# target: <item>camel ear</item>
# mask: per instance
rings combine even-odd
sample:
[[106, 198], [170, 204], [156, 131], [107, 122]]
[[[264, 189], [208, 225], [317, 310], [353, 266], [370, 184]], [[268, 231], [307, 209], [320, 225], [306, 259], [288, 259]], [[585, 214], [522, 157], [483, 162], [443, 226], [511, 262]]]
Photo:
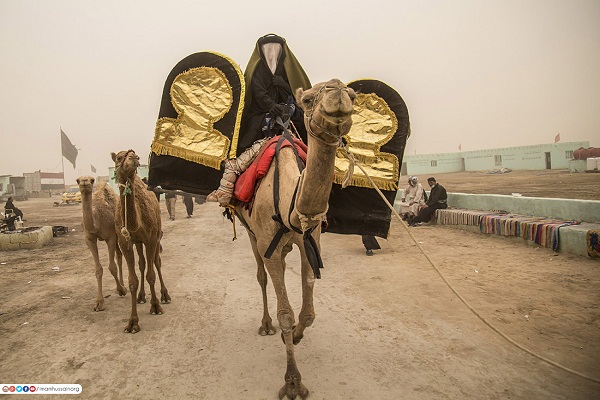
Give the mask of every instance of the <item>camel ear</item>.
[[116, 153], [112, 152], [111, 151], [111, 156], [113, 161], [116, 162], [116, 155], [117, 157]]
[[92, 177], [90, 181], [92, 185], [95, 183], [95, 179], [93, 178]]
[[302, 94], [303, 96], [304, 91], [302, 87], [301, 87], [297, 89], [295, 95], [296, 102], [297, 104], [301, 104]]
[[80, 178], [77, 178], [76, 181], [77, 184], [80, 184]]

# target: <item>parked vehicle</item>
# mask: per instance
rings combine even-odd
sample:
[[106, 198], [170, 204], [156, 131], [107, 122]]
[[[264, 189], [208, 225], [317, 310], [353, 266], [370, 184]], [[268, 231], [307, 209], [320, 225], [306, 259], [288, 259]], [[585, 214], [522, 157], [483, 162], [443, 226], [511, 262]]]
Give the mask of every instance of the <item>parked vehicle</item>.
[[62, 202], [67, 204], [72, 203], [81, 203], [81, 193], [78, 186], [71, 186], [67, 191], [62, 194]]

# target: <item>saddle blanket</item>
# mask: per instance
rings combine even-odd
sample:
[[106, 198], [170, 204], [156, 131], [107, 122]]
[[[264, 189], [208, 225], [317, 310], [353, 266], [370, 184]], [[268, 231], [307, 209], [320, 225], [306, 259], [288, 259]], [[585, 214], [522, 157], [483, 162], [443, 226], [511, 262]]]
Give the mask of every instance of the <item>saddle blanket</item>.
[[[250, 203], [255, 193], [258, 181], [265, 176], [268, 171], [276, 151], [276, 146], [281, 136], [276, 136], [271, 139], [267, 143], [259, 153], [248, 169], [240, 175], [236, 182], [234, 190], [234, 198], [245, 203]], [[306, 158], [307, 146], [301, 141], [294, 138], [293, 140], [299, 155], [303, 162], [306, 163]], [[284, 140], [280, 147], [283, 148], [291, 146], [291, 144], [288, 140]]]

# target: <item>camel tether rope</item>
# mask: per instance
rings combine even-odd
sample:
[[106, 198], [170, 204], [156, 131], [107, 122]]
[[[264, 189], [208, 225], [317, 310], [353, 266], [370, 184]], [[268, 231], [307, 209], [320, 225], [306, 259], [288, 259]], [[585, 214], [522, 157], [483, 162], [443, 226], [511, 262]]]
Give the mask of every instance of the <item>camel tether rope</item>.
[[346, 187], [351, 180], [354, 165], [356, 165], [368, 179], [372, 186], [377, 192], [400, 222], [413, 241], [420, 251], [443, 281], [449, 288], [475, 316], [481, 320], [486, 325], [503, 338], [518, 348], [542, 361], [568, 372], [599, 384], [600, 380], [577, 371], [562, 365], [539, 354], [518, 343], [514, 340], [502, 332], [487, 320], [469, 304], [465, 298], [461, 295], [458, 292], [445, 277], [436, 265], [426, 253], [422, 247], [412, 234], [406, 224], [375, 183], [353, 156], [347, 149], [342, 140], [340, 140], [340, 146], [344, 151], [349, 161], [350, 165], [344, 178], [342, 187]]

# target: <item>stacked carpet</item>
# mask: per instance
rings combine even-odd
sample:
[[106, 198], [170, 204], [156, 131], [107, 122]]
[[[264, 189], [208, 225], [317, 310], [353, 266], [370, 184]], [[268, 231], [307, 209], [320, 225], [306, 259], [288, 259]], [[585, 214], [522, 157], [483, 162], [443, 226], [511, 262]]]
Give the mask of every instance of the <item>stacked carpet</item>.
[[[541, 246], [557, 251], [559, 244], [559, 231], [561, 227], [579, 224], [577, 221], [565, 221], [540, 217], [534, 217], [508, 213], [500, 211], [481, 211], [458, 209], [445, 209], [437, 211], [438, 223], [443, 224], [464, 225], [479, 226], [481, 233], [492, 234], [496, 234], [506, 236], [515, 236], [532, 241]], [[600, 254], [600, 245], [598, 245], [598, 236], [596, 236], [596, 245], [598, 254]]]

